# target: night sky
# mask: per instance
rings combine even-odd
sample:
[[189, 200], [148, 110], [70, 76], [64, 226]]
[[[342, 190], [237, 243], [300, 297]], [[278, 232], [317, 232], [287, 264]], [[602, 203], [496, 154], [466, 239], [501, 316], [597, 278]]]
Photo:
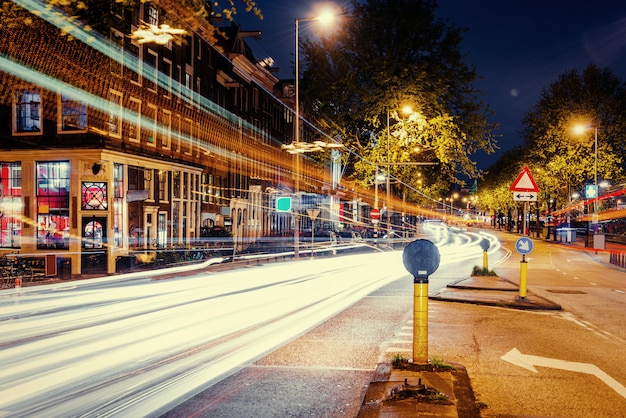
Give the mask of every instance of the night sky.
[[[581, 70], [591, 63], [611, 69], [615, 75], [626, 81], [626, 0], [571, 1], [551, 0], [439, 0], [438, 16], [460, 27], [467, 28], [461, 50], [467, 55], [466, 62], [475, 66], [479, 78], [475, 86], [486, 94], [483, 99], [496, 113], [492, 121], [500, 122], [498, 145], [500, 149], [496, 154], [476, 156], [480, 168], [487, 168], [505, 151], [522, 143], [519, 134], [522, 117], [538, 99], [542, 90], [555, 80], [559, 74], [574, 68]], [[264, 15], [262, 22], [253, 16], [241, 13], [235, 18], [244, 30], [260, 29], [262, 33], [262, 40], [254, 43], [256, 53], [271, 56], [280, 68], [279, 78], [293, 78], [295, 20], [315, 16], [315, 10], [323, 2], [311, 0], [256, 0]], [[300, 37], [309, 36], [310, 30], [301, 22]], [[333, 4], [348, 4], [343, 0]]]

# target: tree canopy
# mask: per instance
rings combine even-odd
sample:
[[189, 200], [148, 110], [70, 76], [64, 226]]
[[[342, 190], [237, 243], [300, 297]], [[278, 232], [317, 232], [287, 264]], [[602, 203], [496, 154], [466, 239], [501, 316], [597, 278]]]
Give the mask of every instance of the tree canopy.
[[[474, 88], [475, 69], [467, 64], [460, 47], [463, 30], [435, 16], [437, 2], [432, 0], [353, 0], [352, 14], [343, 18], [336, 30], [327, 35], [305, 41], [302, 48], [306, 63], [302, 79], [302, 96], [304, 113], [310, 118], [317, 118], [322, 125], [331, 126], [347, 147], [364, 159], [350, 161], [350, 176], [364, 183], [370, 182], [374, 175], [375, 166], [385, 167], [389, 164], [391, 175], [437, 200], [452, 184], [481, 175], [471, 157], [478, 149], [492, 153], [496, 145], [492, 133], [496, 126], [488, 121], [490, 110], [480, 100], [481, 93]], [[400, 109], [409, 104], [414, 111], [406, 116]], [[410, 162], [439, 163], [435, 165], [398, 165]]]
[[[624, 182], [626, 146], [624, 139], [626, 135], [626, 84], [609, 70], [590, 65], [581, 71], [572, 69], [565, 71], [553, 82], [544, 88], [539, 99], [524, 116], [522, 133], [525, 145], [507, 154], [495, 165], [489, 169], [481, 189], [479, 200], [489, 208], [512, 206], [511, 193], [497, 193], [500, 189], [508, 188], [523, 165], [529, 166], [541, 191], [538, 204], [544, 209], [555, 208], [562, 208], [570, 199], [571, 194], [577, 192], [583, 197], [585, 184], [594, 184], [597, 166], [598, 184], [605, 180], [615, 183]], [[597, 135], [597, 160], [596, 155], [596, 131]]]

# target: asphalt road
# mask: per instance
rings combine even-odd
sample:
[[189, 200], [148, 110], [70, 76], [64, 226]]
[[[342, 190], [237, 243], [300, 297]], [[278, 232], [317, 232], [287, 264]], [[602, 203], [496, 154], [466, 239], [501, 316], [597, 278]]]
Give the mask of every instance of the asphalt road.
[[[529, 265], [529, 289], [562, 305], [564, 309], [558, 312], [534, 312], [465, 304], [430, 301], [429, 306], [429, 356], [465, 365], [478, 401], [487, 407], [482, 412], [483, 417], [623, 417], [626, 410], [626, 394], [622, 391], [626, 381], [625, 318], [626, 284], [624, 271], [612, 268], [596, 261], [596, 255], [571, 246], [535, 240], [535, 249], [527, 258]], [[364, 389], [372, 375], [377, 363], [397, 353], [409, 356], [412, 345], [412, 280], [406, 276], [376, 291], [326, 322], [169, 412], [166, 416], [226, 417], [243, 416], [270, 417], [353, 417], [358, 411]], [[513, 251], [493, 255], [495, 271], [514, 281], [519, 278], [519, 256]], [[511, 251], [518, 235], [498, 233], [503, 242]], [[459, 276], [481, 260], [464, 260], [456, 269]]]

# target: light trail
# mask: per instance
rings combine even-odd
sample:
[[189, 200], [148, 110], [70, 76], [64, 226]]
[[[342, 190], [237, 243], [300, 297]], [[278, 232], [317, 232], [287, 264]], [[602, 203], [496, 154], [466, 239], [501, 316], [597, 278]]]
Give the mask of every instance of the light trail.
[[[184, 270], [140, 273], [76, 282], [9, 290], [0, 294], [0, 361], [3, 365], [0, 378], [0, 416], [24, 417], [41, 416], [101, 416], [106, 415], [157, 416], [311, 329], [378, 289], [398, 279], [411, 279], [402, 265], [402, 251], [393, 251], [280, 263], [219, 273], [201, 270], [182, 276]], [[444, 267], [449, 261], [455, 267], [461, 258], [480, 257], [477, 247], [482, 235], [457, 232], [459, 239], [439, 244]]]

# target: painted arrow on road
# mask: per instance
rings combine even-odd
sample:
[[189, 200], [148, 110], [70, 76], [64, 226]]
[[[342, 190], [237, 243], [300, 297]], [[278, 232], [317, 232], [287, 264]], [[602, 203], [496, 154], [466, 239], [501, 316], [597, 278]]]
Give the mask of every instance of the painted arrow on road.
[[564, 360], [543, 357], [523, 354], [515, 348], [501, 357], [501, 359], [536, 373], [538, 373], [534, 366], [552, 368], [594, 375], [626, 399], [626, 387], [596, 366], [590, 363], [572, 362]]

